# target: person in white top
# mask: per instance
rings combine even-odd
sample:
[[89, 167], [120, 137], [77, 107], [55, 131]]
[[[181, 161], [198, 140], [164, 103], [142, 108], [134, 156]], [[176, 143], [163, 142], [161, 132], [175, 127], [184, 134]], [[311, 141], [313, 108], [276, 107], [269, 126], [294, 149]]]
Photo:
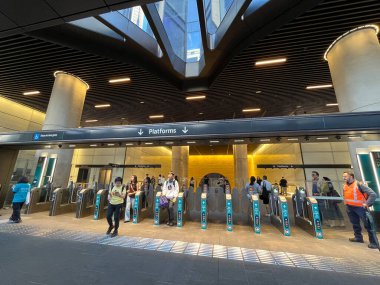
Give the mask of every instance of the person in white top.
[[167, 223], [167, 225], [172, 226], [174, 225], [174, 205], [178, 196], [179, 192], [179, 186], [178, 182], [174, 178], [174, 174], [171, 170], [168, 175], [168, 180], [164, 182], [163, 187], [162, 195], [164, 196], [168, 199], [169, 203], [168, 211], [169, 219]]

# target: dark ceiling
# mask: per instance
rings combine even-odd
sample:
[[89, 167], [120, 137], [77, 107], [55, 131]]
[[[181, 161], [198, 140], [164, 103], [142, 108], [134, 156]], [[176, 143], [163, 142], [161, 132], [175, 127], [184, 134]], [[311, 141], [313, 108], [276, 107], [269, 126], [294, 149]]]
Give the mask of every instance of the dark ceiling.
[[[35, 38], [29, 35], [21, 34], [0, 38], [0, 95], [4, 96], [42, 111], [46, 110], [54, 80], [53, 71], [63, 70], [74, 74], [84, 79], [91, 87], [87, 95], [82, 120], [99, 119], [97, 123], [82, 123], [82, 126], [124, 124], [150, 123], [148, 116], [155, 114], [164, 114], [165, 118], [156, 122], [174, 122], [199, 120], [241, 118], [247, 116], [278, 116], [338, 112], [338, 107], [326, 107], [326, 104], [337, 102], [333, 88], [311, 91], [304, 88], [309, 85], [332, 83], [327, 63], [323, 59], [324, 52], [332, 41], [351, 28], [370, 23], [380, 23], [380, 0], [358, 1], [326, 0], [295, 18], [269, 34], [258, 36], [249, 44], [248, 39], [228, 52], [229, 56], [219, 66], [220, 70], [213, 73], [212, 82], [208, 90], [197, 92], [183, 92], [165, 79], [165, 74], [147, 71], [149, 62], [134, 65], [91, 53]], [[254, 68], [254, 61], [274, 57], [287, 57], [288, 61], [284, 64], [271, 67]], [[128, 75], [132, 80], [129, 84], [109, 85], [108, 79]], [[206, 100], [187, 102], [184, 97], [195, 94], [207, 95]], [[261, 112], [248, 115], [242, 113], [242, 108], [255, 107], [261, 108]], [[95, 109], [94, 105], [99, 103], [109, 103], [113, 106], [108, 109]], [[38, 90], [42, 93], [37, 96], [23, 96], [22, 93], [30, 90]], [[1, 3], [0, 11], [4, 11]]]

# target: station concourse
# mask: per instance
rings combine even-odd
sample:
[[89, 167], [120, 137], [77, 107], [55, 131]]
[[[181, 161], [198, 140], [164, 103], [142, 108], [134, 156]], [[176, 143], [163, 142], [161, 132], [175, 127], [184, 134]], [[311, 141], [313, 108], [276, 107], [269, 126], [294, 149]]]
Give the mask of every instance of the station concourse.
[[231, 284], [358, 284], [378, 284], [380, 280], [380, 246], [377, 238], [380, 227], [380, 25], [378, 1], [318, 0], [307, 1], [239, 0], [88, 1], [80, 4], [72, 2], [3, 0], [0, 7], [0, 284]]

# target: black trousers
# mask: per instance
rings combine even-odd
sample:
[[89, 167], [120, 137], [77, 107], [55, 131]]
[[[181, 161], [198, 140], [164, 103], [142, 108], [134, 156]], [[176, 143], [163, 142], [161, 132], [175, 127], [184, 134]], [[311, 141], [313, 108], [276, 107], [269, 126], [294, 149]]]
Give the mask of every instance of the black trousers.
[[114, 215], [115, 229], [115, 231], [117, 231], [119, 227], [120, 216], [120, 212], [123, 204], [119, 204], [115, 205], [109, 204], [107, 211], [107, 221], [110, 227], [114, 226], [113, 225], [112, 219], [112, 215]]
[[168, 209], [169, 222], [174, 222], [175, 217], [174, 214], [174, 207], [175, 203], [170, 199], [169, 200], [169, 205], [167, 209]]
[[12, 203], [13, 212], [11, 218], [10, 216], [10, 220], [14, 221], [16, 222], [21, 220], [21, 216], [20, 215], [21, 209], [24, 203], [25, 202], [16, 202]]

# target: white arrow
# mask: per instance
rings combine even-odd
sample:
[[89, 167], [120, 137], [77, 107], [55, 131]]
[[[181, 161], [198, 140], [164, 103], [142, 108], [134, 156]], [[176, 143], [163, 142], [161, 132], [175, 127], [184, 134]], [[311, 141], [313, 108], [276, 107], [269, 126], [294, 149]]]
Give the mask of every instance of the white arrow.
[[186, 125], [182, 131], [182, 132], [186, 134], [188, 131], [188, 129], [186, 127]]
[[138, 133], [140, 136], [144, 133], [141, 128]]

